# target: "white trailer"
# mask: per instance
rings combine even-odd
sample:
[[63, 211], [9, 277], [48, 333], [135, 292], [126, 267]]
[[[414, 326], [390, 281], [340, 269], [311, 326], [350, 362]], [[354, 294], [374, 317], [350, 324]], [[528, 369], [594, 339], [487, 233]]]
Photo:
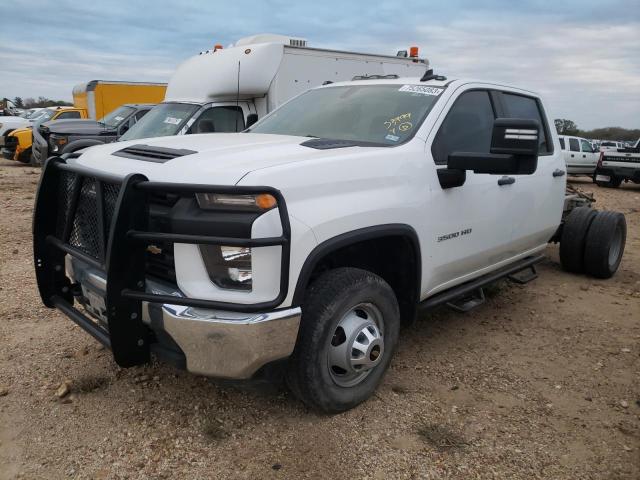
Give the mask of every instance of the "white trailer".
[[164, 102], [155, 107], [120, 139], [125, 140], [194, 133], [230, 132], [241, 131], [286, 101], [313, 87], [332, 82], [351, 80], [355, 77], [421, 77], [429, 67], [428, 60], [418, 58], [417, 48], [413, 47], [410, 55], [400, 51], [397, 56], [367, 54], [307, 47], [306, 39], [268, 34], [261, 34], [241, 39], [228, 49], [220, 46], [190, 58], [178, 67], [169, 82]]

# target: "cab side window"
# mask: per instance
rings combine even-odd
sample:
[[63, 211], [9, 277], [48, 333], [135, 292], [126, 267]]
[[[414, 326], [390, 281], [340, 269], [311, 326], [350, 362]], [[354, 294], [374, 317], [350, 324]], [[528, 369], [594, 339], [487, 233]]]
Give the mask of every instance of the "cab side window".
[[591, 145], [588, 141], [585, 140], [581, 140], [580, 142], [581, 144], [582, 152], [587, 152], [592, 153], [593, 151], [593, 149]]
[[542, 154], [551, 152], [554, 150], [548, 142], [546, 137], [547, 127], [540, 110], [538, 102], [535, 98], [521, 95], [503, 92], [502, 96], [508, 118], [512, 118], [533, 119], [538, 121], [540, 126], [539, 139], [539, 153]]
[[569, 144], [570, 150], [571, 151], [579, 152], [580, 150], [578, 139], [574, 138], [570, 138], [569, 140]]
[[435, 163], [439, 165], [446, 165], [450, 153], [457, 152], [490, 153], [491, 140], [495, 116], [488, 91], [475, 90], [463, 93], [455, 102], [439, 129], [432, 146], [432, 153]]
[[562, 150], [566, 150], [565, 143], [565, 139], [563, 138], [559, 138], [559, 140], [561, 147]]
[[239, 107], [233, 106], [220, 106], [208, 109], [201, 114], [191, 127], [188, 133], [203, 133], [226, 132], [239, 132], [245, 129], [243, 110]]
[[81, 118], [80, 113], [79, 111], [70, 111], [66, 112], [63, 112], [59, 114], [56, 118], [57, 120], [68, 119], [77, 119]]

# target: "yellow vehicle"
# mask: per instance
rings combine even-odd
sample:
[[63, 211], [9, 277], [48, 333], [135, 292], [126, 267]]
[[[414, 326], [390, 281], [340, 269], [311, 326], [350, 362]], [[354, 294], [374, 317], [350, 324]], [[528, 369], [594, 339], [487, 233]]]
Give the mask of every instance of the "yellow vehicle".
[[[51, 107], [47, 108], [49, 116], [45, 118], [39, 116], [35, 133], [30, 126], [14, 130], [5, 136], [1, 153], [4, 158], [12, 159], [27, 163], [31, 161], [32, 153], [36, 164], [43, 163], [47, 156], [42, 157], [42, 151], [47, 149], [47, 141], [40, 135], [38, 127], [46, 122], [64, 119], [75, 119], [96, 120], [105, 118], [108, 114], [125, 104], [153, 104], [161, 102], [164, 98], [167, 84], [159, 83], [112, 81], [93, 80], [87, 83], [78, 85], [73, 88], [74, 107]], [[34, 142], [37, 148], [31, 149]]]
[[96, 120], [102, 118], [112, 111], [124, 104], [133, 103], [139, 104], [146, 103], [158, 103], [164, 100], [165, 93], [167, 84], [161, 83], [112, 81], [94, 80], [84, 84], [76, 85], [73, 89], [74, 107], [82, 108], [87, 111], [88, 118]]
[[[12, 159], [26, 163], [30, 162], [33, 141], [32, 126], [29, 126], [13, 130], [5, 139], [4, 145], [1, 152], [3, 157], [7, 159]], [[62, 106], [60, 107], [49, 107], [43, 110], [41, 115], [38, 119], [37, 124], [47, 121], [66, 119], [87, 119], [87, 110], [82, 108]]]

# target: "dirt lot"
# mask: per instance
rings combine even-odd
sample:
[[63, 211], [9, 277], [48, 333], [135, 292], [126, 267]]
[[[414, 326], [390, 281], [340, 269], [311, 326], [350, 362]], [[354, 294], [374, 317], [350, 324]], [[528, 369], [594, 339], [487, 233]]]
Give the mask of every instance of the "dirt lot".
[[[596, 194], [597, 206], [625, 212], [630, 232], [621, 270], [608, 282], [561, 272], [556, 245], [548, 248], [549, 259], [540, 267], [540, 278], [526, 286], [504, 283], [493, 289], [488, 303], [465, 315], [442, 309], [403, 332], [400, 349], [376, 397], [346, 414], [329, 417], [309, 412], [286, 391], [242, 388], [220, 384], [159, 364], [125, 370], [117, 368], [109, 353], [59, 313], [42, 307], [34, 283], [31, 249], [31, 213], [39, 170], [0, 161], [0, 478], [425, 478], [538, 478], [565, 479], [640, 478], [640, 186], [625, 186], [619, 190], [598, 189], [584, 179], [575, 183]], [[68, 379], [72, 393], [61, 400], [54, 393]]]

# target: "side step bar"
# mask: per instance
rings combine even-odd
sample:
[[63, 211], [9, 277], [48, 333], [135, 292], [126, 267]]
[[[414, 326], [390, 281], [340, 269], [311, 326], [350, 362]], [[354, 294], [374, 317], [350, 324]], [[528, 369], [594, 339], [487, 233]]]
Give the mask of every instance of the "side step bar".
[[545, 259], [545, 255], [538, 255], [527, 257], [483, 276], [434, 295], [417, 304], [420, 311], [428, 310], [447, 303], [452, 303], [455, 307], [459, 302], [459, 298], [469, 297], [474, 294], [477, 290], [500, 279], [511, 276], [517, 273], [531, 268]]

